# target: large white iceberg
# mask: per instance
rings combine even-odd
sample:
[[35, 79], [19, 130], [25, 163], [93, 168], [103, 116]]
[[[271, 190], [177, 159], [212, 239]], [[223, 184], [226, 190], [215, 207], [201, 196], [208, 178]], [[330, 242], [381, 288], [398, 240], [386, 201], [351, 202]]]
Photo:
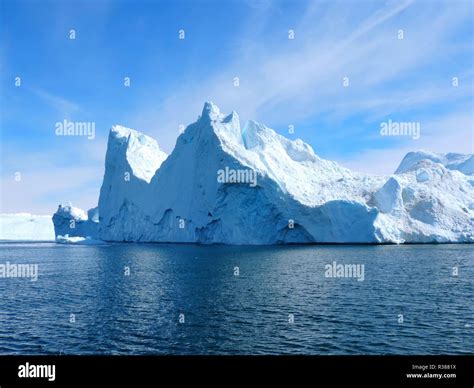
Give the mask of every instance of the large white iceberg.
[[[98, 222], [85, 219], [78, 220], [85, 230], [82, 236], [111, 241], [216, 243], [231, 244], [342, 243], [473, 242], [474, 194], [472, 171], [472, 155], [449, 154], [440, 155], [421, 152], [408, 154], [393, 176], [381, 176], [355, 173], [333, 162], [319, 158], [310, 146], [299, 140], [291, 141], [262, 124], [250, 121], [242, 129], [237, 113], [221, 114], [217, 106], [206, 102], [201, 116], [180, 135], [174, 150], [169, 156], [160, 150], [156, 141], [134, 130], [116, 126], [110, 130], [105, 165], [105, 172], [98, 205]], [[61, 217], [61, 207], [54, 220], [62, 223], [59, 229], [65, 234], [64, 226], [73, 216]], [[72, 235], [79, 235], [77, 228]]]

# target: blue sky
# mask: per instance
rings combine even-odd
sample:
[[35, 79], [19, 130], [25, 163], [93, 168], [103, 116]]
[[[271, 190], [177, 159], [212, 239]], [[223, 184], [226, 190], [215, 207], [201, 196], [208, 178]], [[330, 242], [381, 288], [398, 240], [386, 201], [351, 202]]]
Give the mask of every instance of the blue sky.
[[[108, 129], [115, 123], [134, 128], [157, 139], [162, 149], [168, 153], [172, 151], [181, 126], [195, 121], [205, 100], [212, 100], [225, 112], [236, 110], [243, 121], [254, 118], [290, 138], [300, 138], [311, 145], [318, 155], [359, 171], [391, 174], [407, 151], [421, 149], [439, 152], [473, 153], [473, 54], [474, 14], [472, 1], [239, 1], [20, 1], [2, 0], [0, 4], [1, 166], [2, 195], [0, 212], [53, 213], [60, 202], [70, 201], [76, 206], [88, 208], [96, 205], [102, 177]], [[96, 122], [96, 138], [55, 136], [55, 123], [65, 120]], [[380, 136], [380, 123], [389, 120], [421, 123], [421, 138]], [[179, 29], [185, 30], [185, 40], [178, 39]], [[124, 77], [130, 77], [131, 87], [124, 87]], [[288, 134], [288, 125], [294, 125], [295, 134]], [[15, 77], [21, 77], [21, 87], [15, 86]], [[70, 30], [75, 30], [76, 39], [69, 39]], [[343, 77], [349, 77], [349, 86], [343, 86]], [[294, 30], [294, 39], [288, 39], [289, 29]], [[453, 87], [453, 77], [458, 77], [459, 85]], [[234, 77], [239, 77], [240, 86], [234, 86]], [[14, 179], [17, 172], [21, 174], [20, 182]]]

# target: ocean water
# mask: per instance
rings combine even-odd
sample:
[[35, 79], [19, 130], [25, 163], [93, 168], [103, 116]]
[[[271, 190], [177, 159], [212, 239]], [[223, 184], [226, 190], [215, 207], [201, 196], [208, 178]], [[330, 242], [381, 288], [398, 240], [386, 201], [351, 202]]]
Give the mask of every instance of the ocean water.
[[[233, 247], [162, 244], [109, 244], [102, 246], [76, 246], [47, 243], [0, 243], [0, 264], [39, 264], [37, 281], [26, 278], [0, 278], [0, 354], [347, 354], [474, 354], [474, 247], [470, 245], [326, 246]], [[353, 277], [327, 277], [327, 265], [340, 264], [364, 264], [363, 282]]]

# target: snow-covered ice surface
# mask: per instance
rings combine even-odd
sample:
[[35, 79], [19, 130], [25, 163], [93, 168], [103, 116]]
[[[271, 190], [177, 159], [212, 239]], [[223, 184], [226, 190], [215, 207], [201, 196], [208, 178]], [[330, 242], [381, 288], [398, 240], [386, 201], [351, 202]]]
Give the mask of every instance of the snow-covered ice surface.
[[404, 158], [395, 173], [399, 174], [411, 170], [419, 162], [423, 160], [427, 160], [444, 165], [447, 168], [453, 170], [457, 170], [467, 175], [474, 175], [474, 155], [468, 155], [456, 153], [439, 154], [426, 151], [419, 151], [417, 152], [409, 152]]
[[[335, 243], [473, 242], [474, 197], [472, 155], [449, 154], [441, 155], [421, 151], [407, 154], [396, 173], [390, 176], [383, 176], [355, 173], [333, 162], [319, 158], [310, 146], [299, 140], [289, 140], [262, 124], [250, 120], [242, 129], [237, 113], [222, 114], [216, 105], [206, 102], [201, 116], [180, 135], [175, 148], [169, 156], [160, 150], [156, 141], [134, 130], [116, 126], [110, 131], [106, 156], [104, 181], [101, 188], [98, 209], [93, 209], [95, 221], [75, 210], [60, 208], [54, 217], [57, 234], [88, 237], [111, 241], [161, 242], [181, 242], [236, 244]], [[72, 235], [66, 228], [71, 219], [75, 219], [76, 229]], [[218, 178], [223, 171], [234, 173], [223, 180]]]
[[28, 213], [18, 213], [16, 214], [0, 214], [0, 240], [9, 241], [55, 241], [55, 235], [52, 217], [44, 215], [32, 215]]

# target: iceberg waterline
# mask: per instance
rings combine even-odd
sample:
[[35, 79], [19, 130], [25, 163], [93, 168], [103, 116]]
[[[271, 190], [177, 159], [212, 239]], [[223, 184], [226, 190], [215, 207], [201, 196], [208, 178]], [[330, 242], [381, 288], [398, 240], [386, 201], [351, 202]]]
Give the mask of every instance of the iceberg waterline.
[[88, 214], [70, 206], [60, 206], [53, 217], [56, 235], [93, 238], [108, 241], [242, 244], [247, 245], [301, 243], [398, 243], [473, 242], [474, 197], [472, 155], [449, 154], [439, 155], [422, 151], [408, 154], [394, 175], [384, 176], [356, 173], [333, 162], [319, 158], [309, 145], [300, 140], [290, 140], [261, 124], [250, 120], [242, 131], [237, 113], [223, 114], [215, 104], [208, 102], [204, 106], [201, 116], [180, 135], [172, 154], [166, 155], [155, 140], [135, 130], [114, 126], [110, 131], [105, 161], [105, 172], [97, 208], [91, 209]]

